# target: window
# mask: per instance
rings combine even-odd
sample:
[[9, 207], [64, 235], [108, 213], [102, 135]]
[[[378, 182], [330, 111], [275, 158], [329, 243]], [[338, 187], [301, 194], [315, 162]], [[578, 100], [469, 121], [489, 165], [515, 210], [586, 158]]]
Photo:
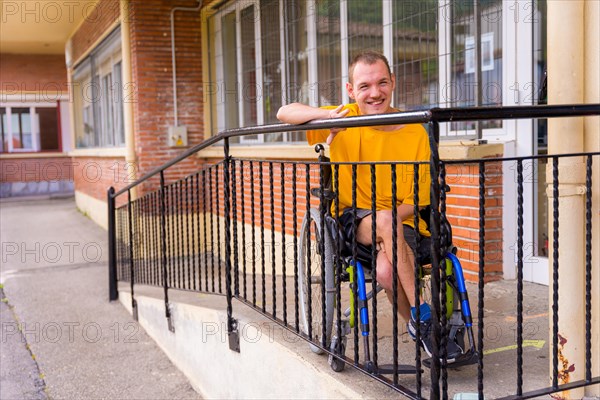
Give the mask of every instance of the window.
[[[474, 35], [475, 21], [473, 2], [442, 0], [425, 0], [414, 2], [399, 0], [360, 1], [348, 0], [246, 0], [220, 3], [217, 10], [210, 10], [207, 17], [210, 89], [208, 93], [211, 112], [210, 120], [213, 134], [231, 128], [276, 123], [276, 111], [283, 103], [300, 102], [316, 106], [341, 104], [349, 101], [345, 88], [349, 63], [356, 54], [367, 49], [380, 51], [387, 56], [396, 79], [394, 105], [405, 110], [424, 109], [434, 107], [474, 106], [476, 102], [474, 45], [477, 41]], [[502, 1], [486, 0], [479, 3], [482, 66], [479, 86], [482, 90], [481, 105], [502, 105]], [[264, 143], [305, 142], [302, 132], [245, 136], [236, 141], [243, 144]], [[443, 127], [443, 134], [450, 136], [474, 136], [474, 127], [464, 123], [453, 123]], [[486, 121], [480, 125], [485, 129], [503, 127], [500, 121]]]
[[393, 45], [392, 69], [396, 77], [395, 105], [401, 109], [410, 110], [434, 107], [438, 104], [438, 39], [437, 19], [438, 13], [438, 0], [432, 0], [413, 2], [408, 2], [401, 0], [394, 0], [392, 6], [392, 17], [391, 26]]
[[20, 152], [60, 151], [59, 125], [58, 110], [56, 106], [36, 105], [24, 105], [0, 107], [1, 125], [1, 152], [5, 153]]
[[[477, 87], [481, 90], [480, 106], [493, 106], [502, 105], [502, 0], [487, 0], [480, 2], [479, 16], [480, 28], [481, 81], [477, 84], [475, 71], [476, 67], [475, 54], [475, 11], [472, 2], [450, 2], [447, 14], [451, 16], [451, 36], [449, 49], [451, 62], [451, 78], [445, 85], [441, 102], [448, 107], [474, 107], [477, 103]], [[453, 133], [459, 135], [475, 135], [476, 124], [472, 122], [451, 123], [450, 129]], [[502, 121], [496, 120], [482, 122], [480, 129], [502, 128]]]
[[75, 115], [76, 148], [109, 147], [124, 146], [123, 103], [121, 61], [120, 28], [117, 28], [84, 60], [76, 67], [73, 76], [73, 96]]
[[337, 105], [342, 103], [342, 98], [344, 89], [342, 85], [341, 48], [340, 19], [340, 5], [339, 0], [321, 0], [316, 3], [317, 14], [316, 27], [316, 35], [317, 71], [318, 101], [317, 105], [321, 106], [326, 105]]

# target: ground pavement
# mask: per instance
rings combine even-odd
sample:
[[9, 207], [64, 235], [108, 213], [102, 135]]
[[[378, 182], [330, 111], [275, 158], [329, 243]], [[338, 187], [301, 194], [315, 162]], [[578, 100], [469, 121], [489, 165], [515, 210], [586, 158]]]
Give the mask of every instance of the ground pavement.
[[2, 248], [0, 270], [1, 296], [0, 400], [62, 398], [82, 399], [99, 398], [139, 399], [198, 399], [199, 395], [193, 389], [184, 375], [173, 365], [156, 344], [135, 322], [119, 302], [109, 302], [107, 284], [107, 232], [77, 211], [73, 198], [18, 201], [12, 200], [0, 202], [0, 240]]

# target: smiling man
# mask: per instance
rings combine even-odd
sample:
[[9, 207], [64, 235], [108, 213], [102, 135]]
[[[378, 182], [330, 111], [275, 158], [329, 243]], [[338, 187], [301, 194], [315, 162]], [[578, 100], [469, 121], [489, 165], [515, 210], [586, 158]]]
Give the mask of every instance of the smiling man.
[[[306, 136], [310, 144], [326, 142], [330, 145], [330, 157], [333, 162], [352, 162], [429, 161], [430, 155], [428, 136], [421, 124], [410, 124], [309, 131]], [[342, 118], [350, 116], [371, 115], [398, 112], [391, 104], [395, 81], [387, 60], [382, 54], [370, 51], [359, 54], [349, 67], [349, 80], [346, 84], [346, 89], [354, 104], [317, 108], [298, 103], [294, 103], [281, 107], [276, 116], [284, 123], [299, 124], [318, 119]], [[377, 281], [385, 290], [389, 300], [393, 301], [392, 179], [390, 165], [377, 165], [375, 173], [376, 185], [376, 214], [372, 213], [371, 171], [369, 165], [362, 164], [357, 167], [356, 190], [356, 210], [357, 242], [369, 246], [372, 242], [372, 217], [376, 219], [376, 238], [377, 246], [376, 273]], [[415, 323], [414, 256], [424, 257], [429, 254], [430, 234], [427, 230], [425, 221], [419, 220], [419, 234], [421, 238], [417, 241], [414, 226], [414, 175], [413, 164], [400, 164], [396, 166], [397, 246], [398, 309], [400, 314], [408, 323], [408, 332], [415, 338]], [[341, 165], [339, 169], [339, 184], [340, 224], [346, 235], [351, 235], [354, 216], [352, 205], [352, 171], [350, 165]], [[419, 165], [419, 178], [418, 199], [421, 208], [430, 203], [430, 184], [429, 167], [427, 163]], [[428, 355], [432, 354], [431, 341], [430, 306], [424, 302], [420, 307], [422, 344]], [[452, 362], [454, 358], [462, 353], [462, 349], [452, 341], [448, 345], [448, 361]]]

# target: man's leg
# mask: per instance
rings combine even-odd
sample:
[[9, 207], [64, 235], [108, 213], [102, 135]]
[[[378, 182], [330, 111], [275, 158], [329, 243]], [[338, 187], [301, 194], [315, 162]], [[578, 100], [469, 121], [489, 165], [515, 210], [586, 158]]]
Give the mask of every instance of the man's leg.
[[[383, 248], [379, 250], [377, 257], [377, 281], [384, 289], [389, 301], [393, 304], [393, 285], [392, 265], [388, 259]], [[397, 299], [398, 311], [401, 317], [406, 321], [408, 321], [410, 317], [410, 312], [411, 306], [403, 289], [400, 282], [397, 287]]]
[[[414, 307], [415, 302], [414, 279], [414, 256], [410, 247], [404, 239], [404, 235], [402, 222], [398, 220], [397, 227], [397, 262], [398, 290], [398, 301], [399, 311], [403, 318], [408, 321], [410, 317], [410, 307]], [[381, 247], [377, 260], [377, 271], [378, 281], [384, 288], [388, 294], [388, 298], [392, 298], [392, 260], [393, 262], [392, 214], [391, 210], [381, 210], [376, 213], [376, 241]], [[363, 218], [360, 222], [357, 229], [357, 240], [363, 244], [370, 245], [372, 241], [372, 232], [371, 228], [372, 224], [372, 214]]]

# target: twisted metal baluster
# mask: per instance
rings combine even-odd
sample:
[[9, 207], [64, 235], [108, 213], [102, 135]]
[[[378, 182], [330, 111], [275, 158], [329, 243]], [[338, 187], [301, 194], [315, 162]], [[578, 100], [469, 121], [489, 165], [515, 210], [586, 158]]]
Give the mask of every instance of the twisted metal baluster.
[[298, 239], [297, 230], [298, 226], [297, 203], [297, 167], [296, 163], [292, 163], [292, 202], [293, 224], [293, 235], [294, 257], [294, 306], [295, 328], [296, 332], [299, 333], [299, 297], [298, 266]]
[[254, 175], [254, 163], [250, 160], [250, 179], [251, 187], [250, 185], [251, 201], [251, 221], [252, 243], [252, 253], [251, 257], [252, 263], [252, 303], [255, 308], [256, 306], [256, 257], [255, 234], [255, 198]]
[[262, 276], [261, 274], [262, 286], [262, 310], [264, 314], [266, 311], [266, 296], [265, 257], [265, 235], [264, 230], [265, 226], [264, 203], [264, 191], [263, 187], [264, 179], [263, 162], [259, 160], [259, 174], [260, 178], [259, 193], [260, 224], [261, 252], [261, 268]]
[[354, 364], [359, 365], [359, 335], [357, 319], [358, 319], [358, 290], [357, 286], [358, 282], [357, 275], [357, 268], [356, 264], [357, 260], [357, 242], [356, 238], [357, 232], [357, 212], [356, 214], [357, 206], [357, 164], [353, 163], [351, 176], [352, 184], [352, 211], [353, 215], [352, 222], [352, 259], [355, 264], [353, 270], [353, 276], [352, 294], [355, 300], [353, 310], [355, 318], [354, 331]]
[[[417, 239], [416, 248], [419, 249], [421, 239], [419, 229], [419, 183], [420, 175], [419, 165], [415, 163], [414, 170], [413, 192], [414, 194], [414, 208], [413, 212], [415, 236]], [[416, 323], [416, 349], [415, 358], [416, 380], [416, 392], [418, 397], [421, 398], [422, 394], [421, 352], [420, 339], [421, 336], [420, 323]], [[421, 267], [415, 253], [414, 262], [414, 279], [415, 301], [415, 320], [420, 322], [421, 317], [420, 312], [420, 307], [421, 301], [420, 297], [421, 287], [420, 283], [422, 279]], [[395, 169], [392, 176], [392, 181], [394, 181]]]
[[522, 161], [520, 158], [517, 162], [517, 224], [518, 228], [517, 237], [517, 396], [521, 396], [523, 392], [523, 318], [523, 168]]
[[483, 370], [484, 366], [483, 359], [483, 353], [484, 344], [483, 340], [484, 328], [484, 288], [485, 266], [485, 163], [480, 161], [479, 166], [479, 260], [478, 283], [478, 368], [478, 394], [479, 400], [484, 400]]
[[283, 322], [287, 327], [287, 298], [286, 259], [286, 244], [285, 239], [286, 235], [285, 216], [284, 212], [285, 208], [285, 170], [283, 162], [280, 163], [281, 197], [281, 221], [282, 243], [282, 277], [283, 313]]
[[559, 320], [558, 313], [559, 305], [558, 307], [559, 273], [559, 194], [558, 179], [559, 175], [558, 166], [558, 157], [553, 157], [553, 230], [553, 297], [552, 301], [553, 321], [553, 349], [552, 382], [553, 389], [558, 389], [558, 326]]
[[183, 256], [183, 244], [184, 233], [182, 220], [182, 188], [183, 184], [181, 180], [179, 180], [176, 185], [177, 216], [176, 223], [178, 228], [176, 236], [177, 244], [177, 288], [183, 288], [182, 279], [182, 275], [184, 267]]
[[[336, 278], [335, 282], [336, 298], [336, 317], [337, 321], [336, 325], [337, 345], [337, 349], [334, 349], [338, 355], [342, 353], [342, 325], [341, 296], [341, 280], [342, 270], [341, 249], [342, 243], [339, 242], [339, 235], [336, 235], [336, 242], [335, 273]], [[340, 211], [339, 206], [339, 164], [335, 164], [333, 169], [334, 197], [334, 213], [336, 221], [339, 221], [339, 215]]]
[[[239, 269], [238, 236], [237, 196], [236, 160], [230, 160], [231, 166], [230, 176], [232, 189], [231, 198], [232, 207], [231, 216], [227, 215], [226, 218], [230, 218], [233, 223], [233, 257], [234, 259], [233, 264], [234, 296], [239, 296]], [[243, 227], [243, 221], [242, 223], [242, 229]]]
[[170, 287], [176, 287], [175, 283], [176, 271], [176, 248], [175, 231], [176, 233], [174, 210], [173, 210], [175, 203], [175, 192], [172, 183], [168, 187], [169, 202], [168, 200], [170, 220], [169, 234], [170, 248], [169, 279], [170, 279], [169, 283]]
[[[376, 164], [370, 164], [371, 186], [371, 242], [372, 276], [372, 304], [373, 308], [372, 312], [373, 320], [373, 330], [372, 341], [373, 351], [372, 358], [374, 369], [374, 373], [378, 373], [378, 341], [377, 318], [377, 282], [376, 277], [377, 271], [377, 256], [376, 252], [377, 244], [377, 235], [376, 228], [377, 224], [376, 217], [376, 212], [377, 192], [376, 187], [377, 183], [376, 178]], [[395, 177], [392, 173], [392, 198], [394, 198]], [[397, 325], [394, 335], [394, 341], [397, 346]], [[394, 362], [396, 368], [397, 362]], [[393, 210], [396, 207], [392, 206]]]
[[[194, 254], [196, 255], [195, 260], [197, 257], [197, 268], [198, 278], [197, 282], [194, 278], [194, 290], [198, 290], [201, 291], [202, 283], [201, 259], [200, 238], [200, 194], [199, 177], [200, 173], [199, 172], [195, 174], [195, 185], [196, 189], [194, 206], [196, 218], [196, 227], [194, 231], [195, 232], [193, 241], [194, 245]], [[194, 263], [194, 268], [196, 265], [196, 260]]]
[[312, 322], [312, 287], [311, 283], [312, 279], [311, 249], [310, 220], [311, 222], [310, 209], [310, 165], [308, 162], [305, 166], [305, 171], [306, 175], [305, 182], [306, 187], [305, 196], [307, 215], [309, 219], [308, 230], [306, 233], [306, 246], [308, 254], [306, 261], [306, 270], [305, 279], [307, 283], [308, 315], [308, 336], [310, 341], [313, 341]]
[[276, 272], [276, 268], [275, 235], [275, 212], [274, 183], [274, 177], [273, 162], [269, 162], [269, 182], [270, 204], [271, 233], [271, 251], [272, 273], [272, 312], [273, 318], [276, 318], [276, 309], [277, 301], [276, 297], [277, 289], [276, 279], [277, 275]]
[[243, 288], [243, 296], [244, 300], [247, 300], [247, 282], [246, 259], [246, 250], [245, 219], [245, 193], [244, 170], [244, 164], [241, 159], [239, 163], [240, 167], [241, 195], [241, 206], [240, 204], [241, 212], [241, 224], [242, 228], [241, 232], [242, 252], [242, 266]]
[[190, 259], [191, 255], [190, 248], [190, 235], [189, 220], [190, 200], [189, 202], [190, 191], [188, 182], [190, 179], [190, 177], [185, 177], [185, 192], [184, 196], [185, 204], [184, 202], [185, 218], [185, 231], [186, 235], [185, 242], [186, 251], [187, 283], [187, 290], [191, 289], [191, 282]]
[[205, 291], [208, 292], [209, 290], [209, 281], [208, 274], [209, 270], [208, 265], [208, 247], [207, 224], [207, 218], [206, 220], [207, 209], [206, 192], [207, 194], [206, 185], [206, 174], [207, 170], [205, 168], [202, 172], [202, 196], [203, 200], [202, 203], [203, 225], [204, 251], [204, 264], [205, 282], [204, 280]]
[[214, 220], [213, 197], [213, 172], [216, 168], [216, 166], [212, 166], [209, 172], [209, 189], [210, 215], [210, 219], [211, 257], [211, 270], [212, 286], [211, 284], [212, 293], [215, 293], [215, 257], [214, 228]]
[[[393, 303], [392, 301], [393, 335], [393, 378], [394, 386], [398, 386], [398, 299], [397, 301], [398, 294], [398, 254], [397, 256], [398, 249], [397, 204], [397, 164], [391, 164], [391, 179], [392, 203], [391, 205], [392, 219], [392, 293]], [[372, 222], [372, 235], [375, 235], [375, 226]], [[374, 168], [371, 175], [374, 179]], [[372, 191], [375, 189], [372, 182]], [[373, 203], [372, 205], [372, 212], [373, 210]]]
[[[441, 311], [440, 334], [441, 340], [440, 349], [442, 361], [441, 366], [442, 392], [442, 398], [446, 400], [448, 396], [447, 351], [448, 338], [447, 303], [447, 298], [448, 278], [447, 274], [445, 254], [441, 258], [441, 274], [440, 291]], [[444, 163], [440, 161], [440, 220], [445, 220], [446, 216], [446, 168]], [[446, 242], [449, 234], [447, 230], [447, 224], [444, 223], [441, 227], [441, 235], [443, 242]]]
[[592, 156], [588, 155], [586, 165], [586, 199], [585, 203], [586, 237], [585, 243], [586, 253], [586, 287], [585, 292], [586, 314], [586, 331], [585, 335], [586, 351], [586, 355], [585, 378], [586, 382], [590, 382], [592, 378], [592, 344], [591, 340], [592, 300], [592, 224]]
[[[217, 223], [217, 260], [218, 282], [218, 287], [219, 293], [222, 293], [222, 270], [221, 247], [221, 231], [220, 214], [220, 197], [217, 193], [216, 198], [216, 209], [217, 215], [216, 219]], [[215, 169], [215, 183], [220, 182], [219, 177], [219, 165]], [[229, 216], [225, 216], [226, 220]], [[213, 254], [214, 256], [214, 249]]]

